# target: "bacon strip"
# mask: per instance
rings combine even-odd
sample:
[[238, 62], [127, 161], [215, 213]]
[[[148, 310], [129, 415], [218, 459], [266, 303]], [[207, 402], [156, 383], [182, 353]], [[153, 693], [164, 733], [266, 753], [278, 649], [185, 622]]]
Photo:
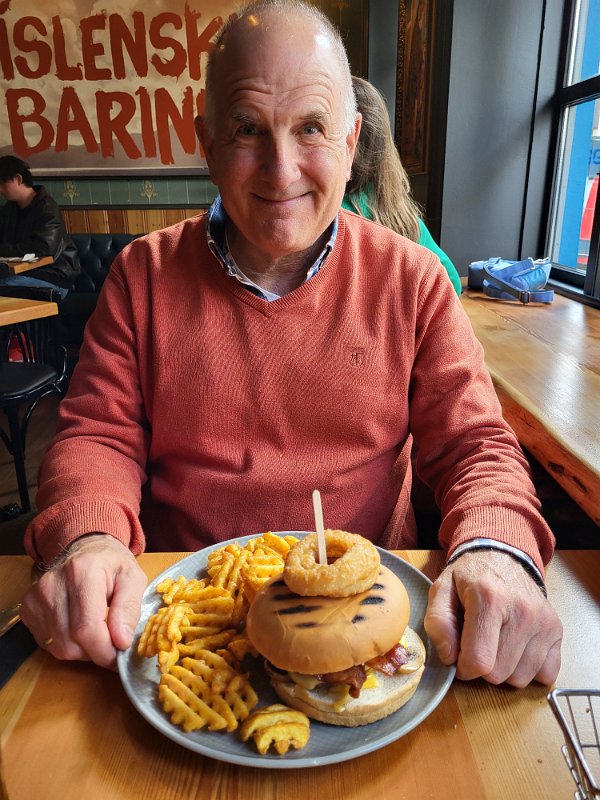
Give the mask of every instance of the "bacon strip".
[[315, 675], [314, 677], [321, 682], [332, 684], [348, 684], [350, 688], [349, 692], [351, 697], [358, 698], [360, 690], [366, 679], [366, 670], [364, 665], [356, 665], [348, 669], [336, 672]]
[[394, 675], [399, 668], [410, 660], [410, 656], [406, 649], [398, 643], [385, 654], [376, 657], [367, 662], [367, 666], [389, 676]]

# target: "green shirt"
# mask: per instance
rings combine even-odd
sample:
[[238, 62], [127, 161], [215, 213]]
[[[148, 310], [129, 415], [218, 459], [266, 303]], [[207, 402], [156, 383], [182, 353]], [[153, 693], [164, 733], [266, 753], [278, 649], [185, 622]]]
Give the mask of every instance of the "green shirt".
[[[423, 221], [419, 218], [419, 235], [418, 244], [422, 245], [437, 255], [448, 274], [452, 284], [458, 295], [461, 295], [461, 281], [457, 271], [453, 263], [449, 257], [439, 246], [435, 241]], [[363, 193], [360, 193], [358, 200], [362, 216], [369, 219], [373, 219], [364, 198]], [[342, 204], [342, 208], [352, 211], [357, 211], [351, 203], [348, 195], [345, 195]]]

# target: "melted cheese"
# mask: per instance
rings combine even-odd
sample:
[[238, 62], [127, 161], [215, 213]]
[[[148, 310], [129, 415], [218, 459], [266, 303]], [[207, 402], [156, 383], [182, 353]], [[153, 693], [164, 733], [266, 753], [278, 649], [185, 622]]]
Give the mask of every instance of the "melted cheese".
[[288, 672], [289, 677], [298, 685], [305, 689], [310, 691], [314, 689], [318, 686], [320, 682], [312, 676], [293, 672]]
[[[350, 686], [347, 684], [322, 684], [332, 696], [334, 700], [334, 709], [337, 713], [343, 711], [350, 699]], [[288, 675], [296, 684], [309, 691], [314, 690], [320, 683], [317, 679], [312, 676], [289, 671]], [[366, 671], [367, 674], [366, 679], [361, 688], [361, 691], [376, 688], [379, 684], [377, 678], [376, 672], [367, 666]]]

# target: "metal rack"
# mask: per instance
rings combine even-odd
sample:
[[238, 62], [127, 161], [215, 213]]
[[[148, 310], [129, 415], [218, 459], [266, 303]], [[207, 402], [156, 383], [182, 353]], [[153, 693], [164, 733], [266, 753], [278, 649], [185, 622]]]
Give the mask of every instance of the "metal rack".
[[564, 734], [565, 744], [561, 749], [577, 788], [574, 796], [575, 800], [600, 800], [600, 690], [574, 689], [554, 689], [548, 696], [549, 703]]

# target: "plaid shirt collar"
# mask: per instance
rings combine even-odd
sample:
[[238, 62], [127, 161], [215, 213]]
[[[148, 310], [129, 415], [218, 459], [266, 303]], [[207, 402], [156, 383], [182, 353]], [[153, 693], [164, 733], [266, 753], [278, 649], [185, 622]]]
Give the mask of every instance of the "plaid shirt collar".
[[[227, 243], [226, 228], [228, 216], [218, 195], [209, 209], [206, 229], [207, 241], [212, 253], [218, 258], [228, 275], [236, 279], [250, 291], [259, 297], [267, 301], [277, 300], [281, 297], [260, 287], [245, 275], [233, 259]], [[318, 272], [334, 245], [338, 229], [337, 215], [330, 228], [330, 237], [316, 260], [308, 270], [304, 282], [308, 281]]]

